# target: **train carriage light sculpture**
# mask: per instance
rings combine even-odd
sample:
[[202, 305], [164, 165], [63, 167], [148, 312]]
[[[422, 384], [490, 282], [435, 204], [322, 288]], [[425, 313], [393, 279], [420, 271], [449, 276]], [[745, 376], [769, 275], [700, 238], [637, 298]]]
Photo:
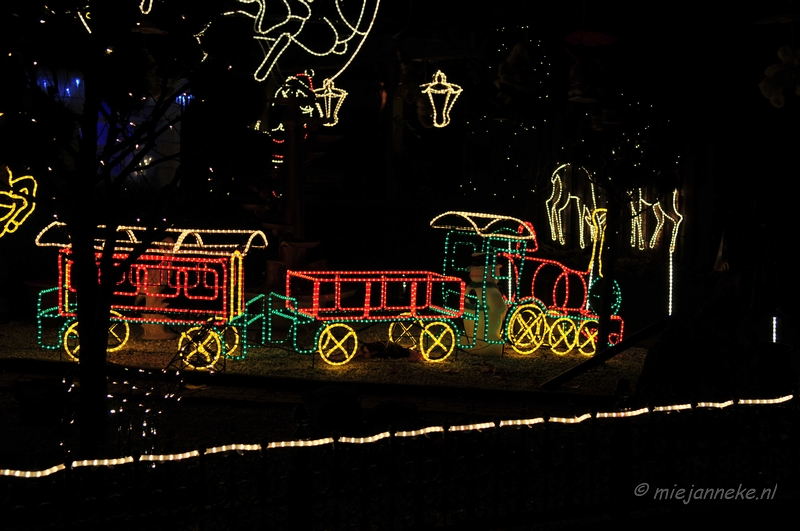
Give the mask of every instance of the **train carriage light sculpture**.
[[[178, 340], [181, 359], [187, 367], [201, 370], [220, 369], [226, 359], [244, 359], [248, 349], [248, 329], [261, 328], [259, 339], [263, 345], [264, 331], [264, 294], [245, 300], [243, 259], [251, 249], [267, 247], [266, 236], [260, 231], [238, 230], [202, 230], [166, 229], [166, 240], [154, 242], [121, 273], [112, 294], [108, 352], [122, 349], [130, 337], [130, 323], [166, 325], [184, 329]], [[38, 340], [41, 347], [51, 349], [63, 349], [68, 358], [77, 361], [80, 355], [77, 321], [77, 293], [72, 280], [73, 263], [71, 243], [63, 240], [62, 223], [54, 222], [43, 229], [36, 238], [36, 244], [45, 247], [58, 247], [58, 286], [40, 292], [37, 310]], [[115, 268], [119, 266], [140, 243], [144, 227], [117, 227], [112, 258]], [[59, 322], [56, 342], [46, 342], [43, 337], [44, 322]], [[99, 262], [106, 241], [98, 237], [95, 241], [96, 258]], [[53, 296], [53, 291], [57, 294], [58, 305], [44, 306], [43, 301]]]
[[[434, 217], [431, 227], [446, 230], [443, 273], [427, 271], [287, 271], [285, 294], [258, 295], [246, 300], [243, 288], [243, 258], [250, 249], [267, 247], [262, 231], [167, 229], [172, 240], [155, 242], [122, 272], [113, 293], [108, 351], [121, 349], [129, 339], [129, 323], [162, 324], [185, 328], [179, 339], [179, 355], [185, 364], [195, 369], [220, 369], [226, 358], [243, 359], [248, 351], [248, 329], [260, 330], [258, 345], [290, 343], [296, 351], [307, 354], [318, 353], [327, 364], [344, 365], [358, 353], [360, 328], [385, 323], [389, 341], [416, 349], [429, 362], [443, 362], [458, 348], [478, 350], [486, 345], [509, 345], [520, 354], [530, 354], [545, 346], [558, 355], [576, 350], [588, 356], [596, 353], [599, 332], [596, 298], [603, 269], [598, 250], [602, 248], [605, 209], [596, 209], [592, 215], [595, 238], [587, 271], [574, 270], [554, 260], [537, 257], [537, 236], [531, 223], [509, 216], [453, 211]], [[64, 350], [72, 360], [80, 357], [75, 305], [77, 294], [70, 278], [73, 266], [70, 243], [48, 242], [46, 236], [64, 224], [54, 222], [37, 235], [36, 245], [59, 247], [59, 286], [40, 292], [37, 314], [40, 347]], [[118, 227], [113, 260], [118, 267], [140, 242], [141, 227]], [[619, 286], [614, 282], [615, 301], [608, 344], [622, 340], [624, 322], [619, 315]], [[55, 320], [61, 324], [55, 343], [43, 341], [43, 323]], [[59, 302], [55, 305], [42, 305], [55, 291]], [[106, 241], [95, 240], [98, 261]], [[236, 238], [236, 243], [213, 241], [219, 238]]]

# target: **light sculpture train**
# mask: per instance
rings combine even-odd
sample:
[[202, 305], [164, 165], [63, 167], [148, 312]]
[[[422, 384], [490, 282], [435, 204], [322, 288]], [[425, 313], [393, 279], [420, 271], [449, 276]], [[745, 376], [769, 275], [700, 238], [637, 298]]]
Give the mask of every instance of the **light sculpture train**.
[[[476, 351], [488, 345], [509, 345], [519, 354], [530, 354], [545, 346], [558, 355], [575, 350], [590, 357], [597, 350], [599, 324], [595, 306], [602, 266], [598, 252], [602, 245], [604, 209], [596, 209], [592, 217], [596, 233], [591, 260], [586, 271], [573, 270], [556, 261], [535, 257], [538, 246], [532, 224], [509, 216], [450, 211], [432, 219], [431, 227], [446, 230], [443, 273], [424, 271], [287, 271], [285, 292], [245, 296], [242, 259], [250, 249], [267, 247], [262, 231], [168, 229], [169, 240], [155, 242], [122, 273], [113, 291], [109, 351], [121, 349], [129, 339], [129, 323], [160, 324], [182, 328], [178, 352], [184, 364], [198, 370], [221, 370], [226, 359], [245, 359], [250, 342], [257, 345], [289, 343], [294, 350], [306, 354], [318, 353], [330, 365], [345, 365], [359, 350], [359, 330], [377, 324], [385, 324], [388, 340], [418, 350], [426, 361], [442, 362], [457, 348]], [[41, 291], [37, 315], [40, 347], [64, 350], [71, 360], [80, 358], [75, 303], [77, 294], [71, 278], [72, 264], [70, 243], [48, 242], [46, 235], [63, 224], [56, 222], [45, 228], [36, 239], [37, 246], [59, 246], [59, 286]], [[142, 227], [118, 227], [114, 263], [121, 264], [141, 241]], [[619, 315], [619, 289], [615, 281], [612, 329], [605, 341], [614, 344], [623, 338], [623, 321]], [[44, 341], [43, 330], [45, 322], [60, 322], [56, 342]], [[100, 238], [96, 242], [98, 260], [106, 242]], [[57, 294], [58, 304], [49, 306], [42, 301]], [[210, 243], [234, 237], [237, 243]]]

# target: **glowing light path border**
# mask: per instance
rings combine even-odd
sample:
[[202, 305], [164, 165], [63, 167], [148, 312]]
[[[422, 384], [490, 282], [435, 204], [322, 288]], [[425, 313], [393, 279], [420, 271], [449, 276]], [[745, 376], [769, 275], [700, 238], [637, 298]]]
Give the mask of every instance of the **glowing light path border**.
[[[778, 405], [794, 400], [794, 394], [773, 398], [733, 399], [723, 402], [700, 402], [693, 404], [686, 403], [631, 410], [591, 413], [586, 413], [571, 417], [539, 417], [527, 419], [518, 419], [453, 426], [432, 426], [417, 430], [395, 432], [394, 437], [413, 437], [426, 436], [432, 433], [455, 433], [524, 426], [531, 427], [538, 424], [554, 423], [559, 424], [578, 424], [592, 420], [630, 418], [653, 413], [669, 413], [700, 409], [723, 409], [731, 406], [764, 405]], [[249, 451], [262, 451], [284, 448], [313, 447], [331, 444], [371, 444], [393, 436], [389, 431], [366, 437], [331, 437], [308, 440], [278, 441], [266, 445], [256, 444], [232, 444], [174, 454], [148, 454], [139, 456], [138, 461], [154, 463], [177, 461], [232, 451], [242, 452]], [[109, 466], [115, 466], [133, 463], [137, 461], [132, 455], [113, 459], [73, 461], [69, 466], [63, 463], [41, 470], [0, 469], [0, 476], [20, 478], [37, 478], [46, 477], [69, 468]]]

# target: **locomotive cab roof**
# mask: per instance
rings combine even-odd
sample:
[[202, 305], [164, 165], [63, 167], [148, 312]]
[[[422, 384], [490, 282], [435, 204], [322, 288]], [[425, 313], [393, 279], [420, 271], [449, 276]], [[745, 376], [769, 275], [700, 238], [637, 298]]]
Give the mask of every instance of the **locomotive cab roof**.
[[449, 211], [435, 217], [430, 223], [431, 227], [473, 233], [484, 238], [497, 239], [513, 241], [525, 241], [532, 246], [528, 251], [535, 251], [538, 246], [535, 231], [531, 223], [509, 216], [458, 211]]

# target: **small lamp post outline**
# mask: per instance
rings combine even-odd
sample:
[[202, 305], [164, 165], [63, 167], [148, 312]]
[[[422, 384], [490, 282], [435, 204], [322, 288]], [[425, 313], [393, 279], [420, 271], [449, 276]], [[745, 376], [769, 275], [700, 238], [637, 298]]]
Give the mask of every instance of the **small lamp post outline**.
[[[323, 82], [323, 88], [313, 90], [315, 97], [319, 100], [323, 100], [321, 105], [319, 101], [316, 102], [316, 106], [322, 116], [326, 121], [325, 126], [334, 126], [339, 122], [338, 113], [341, 106], [348, 93], [344, 90], [336, 87], [332, 78], [326, 78]], [[337, 101], [334, 107], [333, 100]]]
[[[420, 85], [423, 94], [427, 94], [430, 100], [433, 111], [433, 125], [441, 129], [450, 123], [450, 112], [456, 100], [463, 90], [459, 85], [448, 83], [446, 76], [441, 70], [437, 70], [432, 79], [431, 83]], [[437, 110], [433, 95], [445, 95], [445, 99], [440, 113]], [[442, 122], [437, 121], [439, 114], [441, 114]]]

